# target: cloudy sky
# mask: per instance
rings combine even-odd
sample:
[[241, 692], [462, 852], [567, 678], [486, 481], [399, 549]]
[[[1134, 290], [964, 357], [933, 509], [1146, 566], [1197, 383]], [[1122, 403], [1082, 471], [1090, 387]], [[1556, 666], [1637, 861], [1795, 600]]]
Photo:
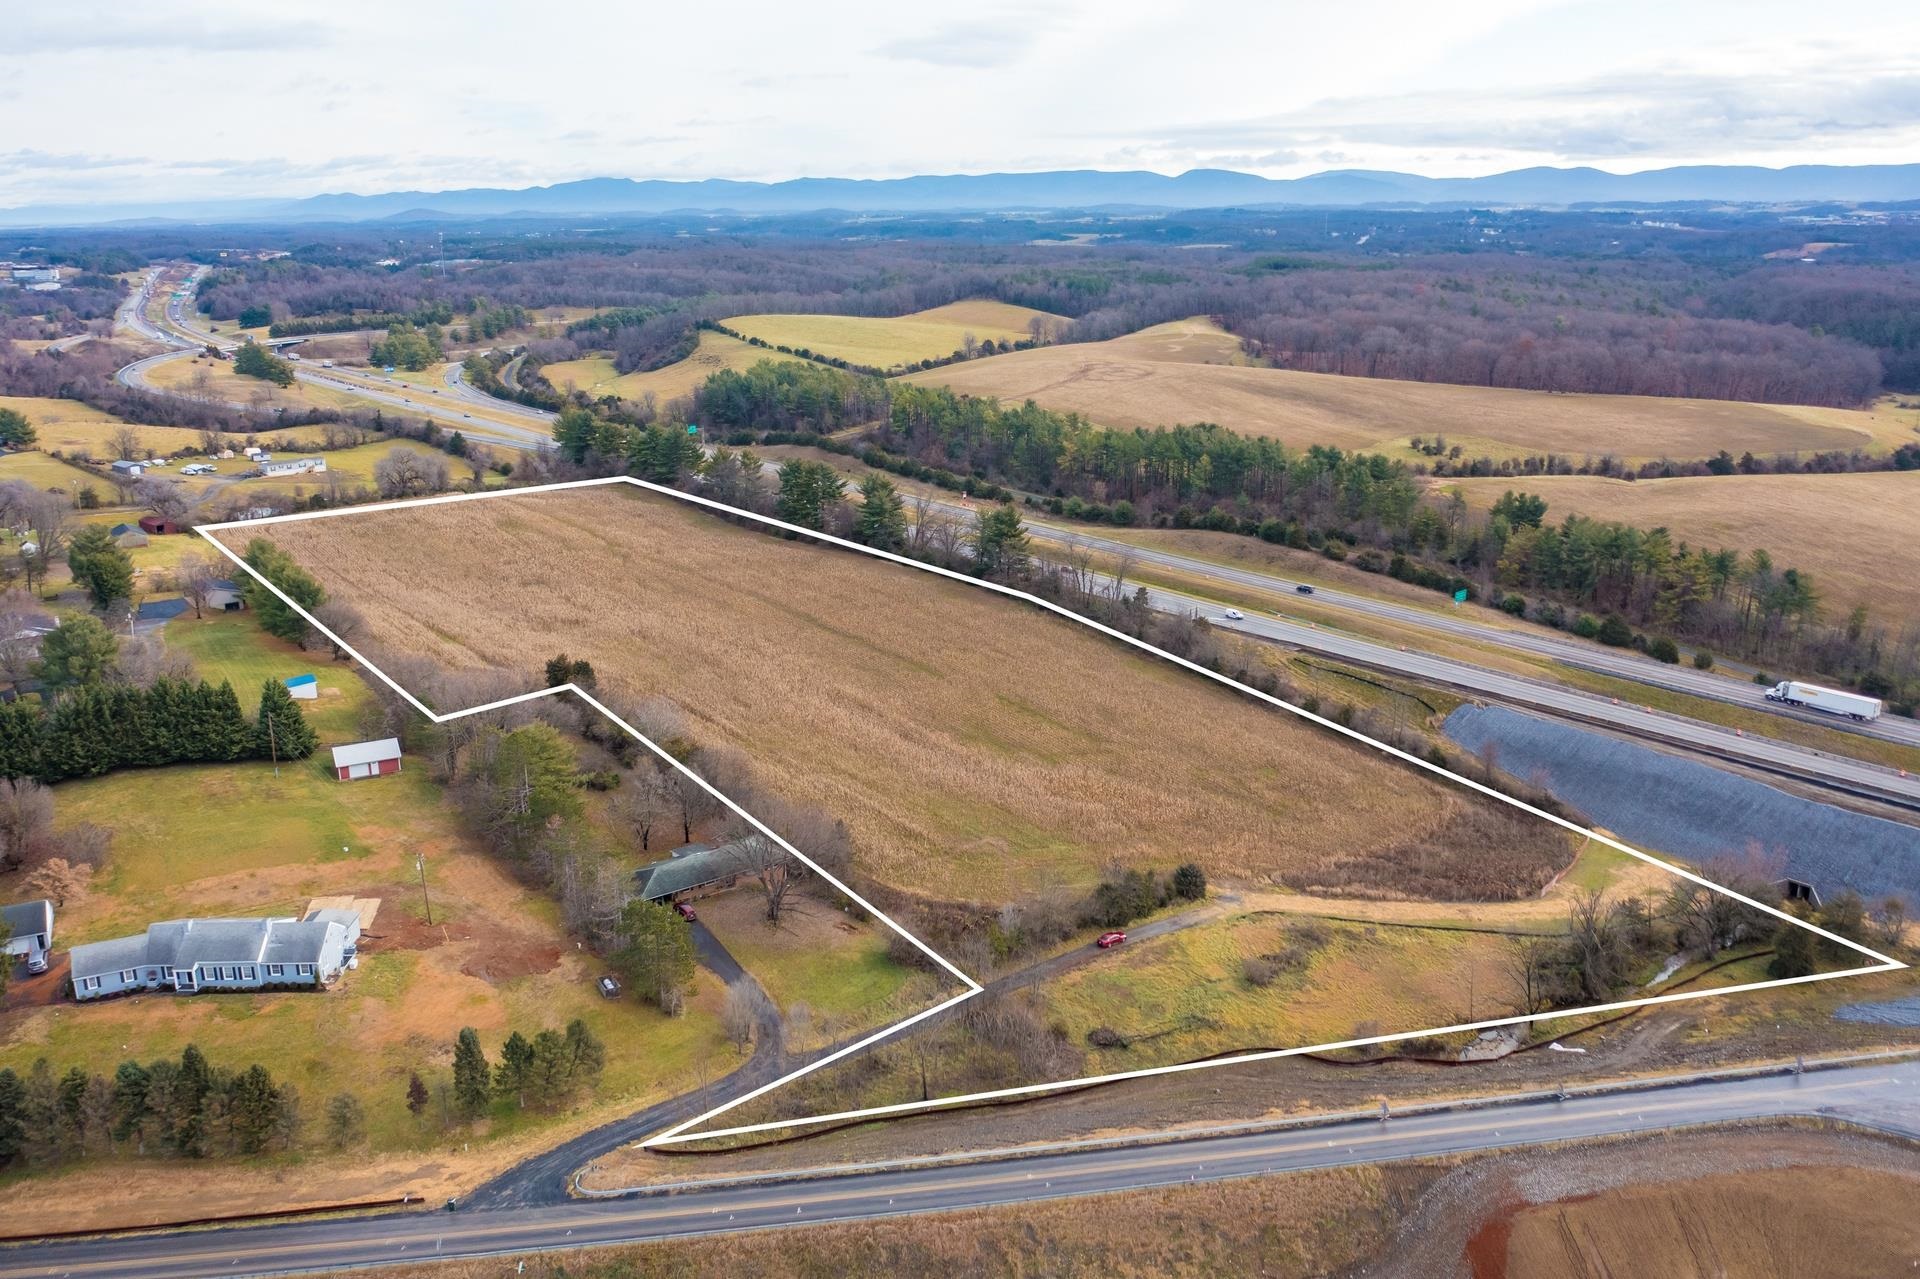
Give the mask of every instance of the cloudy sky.
[[1457, 177], [1534, 164], [1589, 164], [1616, 171], [1695, 163], [1920, 162], [1920, 4], [1860, 0], [1826, 9], [1762, 0], [1477, 0], [1473, 4], [1412, 3], [1181, 5], [1158, 0], [1049, 0], [863, 3], [456, 0], [181, 0], [162, 6], [111, 0], [13, 4], [0, 46], [0, 206], [545, 184], [588, 176], [773, 179], [1068, 168], [1236, 168], [1278, 177], [1357, 166]]

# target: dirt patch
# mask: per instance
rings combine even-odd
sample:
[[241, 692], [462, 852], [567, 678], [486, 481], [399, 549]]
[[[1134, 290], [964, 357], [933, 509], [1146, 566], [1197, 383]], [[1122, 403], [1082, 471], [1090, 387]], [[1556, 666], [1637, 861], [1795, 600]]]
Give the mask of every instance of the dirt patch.
[[4, 1000], [0, 1002], [0, 1011], [50, 1006], [63, 1001], [66, 995], [70, 965], [70, 953], [58, 950], [50, 960], [47, 972], [37, 975], [27, 975], [23, 969], [17, 969], [7, 988]]
[[558, 967], [562, 955], [559, 947], [543, 940], [522, 935], [505, 934], [492, 937], [461, 964], [459, 971], [497, 985], [519, 978], [549, 972]]

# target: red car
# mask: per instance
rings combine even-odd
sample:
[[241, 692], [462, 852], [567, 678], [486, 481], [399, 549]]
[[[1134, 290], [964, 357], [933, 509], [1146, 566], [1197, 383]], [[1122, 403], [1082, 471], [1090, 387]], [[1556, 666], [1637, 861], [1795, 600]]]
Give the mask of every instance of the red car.
[[697, 920], [697, 914], [694, 908], [688, 902], [674, 902], [674, 909], [679, 916], [686, 920], [691, 921]]
[[1111, 931], [1101, 935], [1097, 940], [1096, 945], [1102, 949], [1108, 949], [1124, 943], [1127, 939], [1127, 934], [1123, 931]]

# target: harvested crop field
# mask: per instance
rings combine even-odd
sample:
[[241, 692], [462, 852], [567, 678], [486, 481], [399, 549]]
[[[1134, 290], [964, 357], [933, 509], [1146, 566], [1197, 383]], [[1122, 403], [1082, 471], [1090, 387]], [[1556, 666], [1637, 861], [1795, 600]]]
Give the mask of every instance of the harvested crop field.
[[723, 321], [729, 329], [774, 345], [806, 350], [881, 369], [949, 356], [961, 348], [969, 334], [977, 340], [1014, 341], [1029, 339], [1031, 321], [1039, 319], [1050, 325], [1066, 323], [1062, 316], [996, 301], [976, 299], [954, 303], [898, 317], [878, 317], [813, 314], [773, 314], [740, 316]]
[[619, 374], [609, 356], [597, 356], [545, 365], [539, 370], [557, 390], [576, 389], [596, 398], [609, 395], [636, 401], [651, 393], [660, 403], [689, 394], [712, 375], [724, 369], [742, 371], [763, 360], [782, 362], [796, 358], [758, 347], [718, 332], [702, 331], [695, 351], [683, 360], [652, 371]]
[[1736, 453], [1877, 447], [1895, 435], [1894, 409], [1855, 410], [1650, 397], [1571, 394], [1362, 378], [1245, 366], [1236, 338], [1205, 319], [1160, 324], [1107, 342], [1050, 346], [980, 359], [908, 375], [907, 380], [1014, 403], [1032, 399], [1047, 409], [1080, 412], [1100, 424], [1124, 428], [1211, 422], [1245, 434], [1277, 438], [1296, 448], [1314, 444], [1406, 454], [1410, 437], [1440, 434], [1472, 455], [1511, 456], [1548, 452], [1575, 456], [1614, 454], [1627, 459], [1707, 457], [1724, 448]]
[[1843, 474], [1711, 476], [1629, 481], [1583, 476], [1437, 481], [1440, 488], [1458, 487], [1470, 505], [1485, 509], [1511, 488], [1538, 494], [1548, 502], [1548, 520], [1556, 522], [1569, 513], [1623, 521], [1641, 528], [1666, 526], [1677, 540], [1713, 548], [1766, 549], [1779, 565], [1812, 572], [1828, 618], [1842, 621], [1855, 606], [1866, 605], [1874, 619], [1898, 629], [1920, 616], [1920, 472], [1891, 471]]
[[533, 673], [558, 649], [591, 661], [610, 696], [664, 695], [685, 710], [697, 743], [740, 751], [773, 790], [845, 820], [867, 873], [910, 892], [993, 903], [1050, 885], [1086, 886], [1112, 863], [1163, 869], [1198, 859], [1212, 876], [1245, 882], [1344, 883], [1352, 891], [1388, 892], [1437, 883], [1435, 850], [1475, 843], [1460, 876], [1484, 883], [1495, 860], [1511, 868], [1503, 896], [1539, 887], [1574, 851], [1564, 834], [1060, 619], [977, 588], [846, 552], [750, 533], [678, 501], [619, 485], [378, 512], [274, 526], [270, 535], [368, 618], [374, 660], [424, 656], [453, 668], [497, 668]]

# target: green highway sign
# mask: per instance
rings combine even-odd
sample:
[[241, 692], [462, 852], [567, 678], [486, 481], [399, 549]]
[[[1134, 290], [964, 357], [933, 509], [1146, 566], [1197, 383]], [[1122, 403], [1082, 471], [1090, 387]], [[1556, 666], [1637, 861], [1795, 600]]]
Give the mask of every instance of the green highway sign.
[[1455, 592], [1453, 597], [1456, 603], [1465, 603], [1468, 597], [1468, 591], [1463, 588]]
[[686, 433], [689, 435], [697, 435], [699, 429], [696, 424], [688, 424], [686, 427]]

